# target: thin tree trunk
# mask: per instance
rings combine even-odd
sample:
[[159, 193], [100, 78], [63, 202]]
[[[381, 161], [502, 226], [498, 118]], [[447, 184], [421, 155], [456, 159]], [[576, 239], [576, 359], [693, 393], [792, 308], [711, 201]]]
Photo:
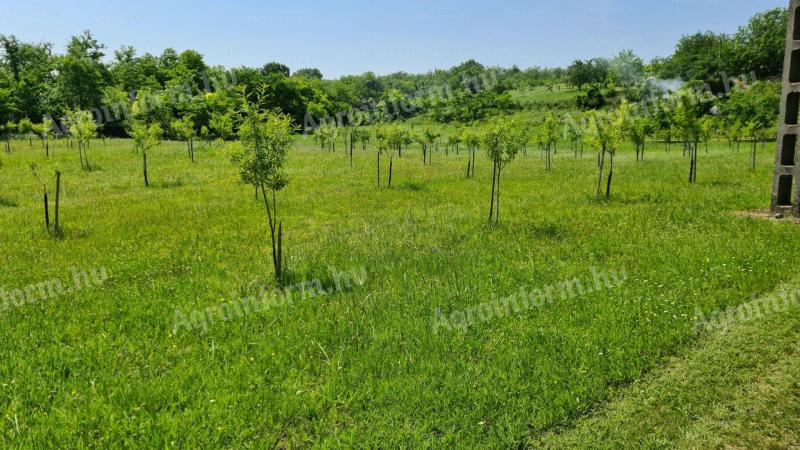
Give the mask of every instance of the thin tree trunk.
[[614, 161], [614, 153], [610, 153], [610, 163], [606, 189], [606, 199], [610, 198], [611, 188], [612, 179], [613, 175]]
[[390, 158], [389, 170], [388, 181], [388, 187], [391, 188], [392, 180], [393, 162], [393, 158]]
[[498, 164], [497, 173], [497, 188], [496, 201], [495, 224], [499, 223], [500, 211], [500, 201], [501, 185], [500, 181], [501, 177], [501, 173], [502, 169]]
[[277, 265], [275, 269], [276, 275], [276, 281], [279, 285], [283, 285], [282, 257], [282, 222], [283, 221], [279, 222], [278, 231], [277, 254]]
[[84, 157], [83, 158], [85, 162], [86, 166], [86, 170], [91, 170], [90, 162], [88, 160], [88, 156], [86, 151], [86, 147], [88, 144], [87, 142], [83, 147], [83, 153]]
[[56, 186], [55, 203], [54, 226], [55, 224], [54, 230], [56, 234], [60, 233], [59, 209], [60, 205], [60, 188], [61, 172], [57, 170], [55, 173], [56, 177]]
[[[273, 268], [276, 274], [276, 278], [279, 274], [279, 265], [276, 242], [275, 227], [275, 221], [277, 218], [277, 210], [275, 210], [274, 216], [270, 207], [268, 197], [263, 183], [259, 183], [268, 218], [268, 225], [270, 234], [273, 264]], [[276, 209], [276, 205], [272, 207]], [[274, 197], [274, 190], [273, 195]]]
[[377, 186], [380, 187], [380, 151], [378, 151], [377, 154]]
[[550, 171], [551, 167], [551, 144], [547, 144], [545, 152], [546, 156], [545, 167], [546, 167], [546, 171]]
[[472, 153], [472, 176], [474, 179], [474, 174], [476, 163], [476, 149], [473, 148]]
[[497, 162], [494, 160], [493, 169], [492, 185], [491, 192], [490, 210], [489, 217], [489, 222], [491, 223], [494, 214], [495, 194], [495, 189], [497, 170]]
[[145, 186], [149, 188], [148, 174], [147, 157], [147, 153], [146, 149], [144, 150], [143, 151], [143, 171]]
[[596, 197], [599, 198], [601, 193], [602, 179], [603, 178], [604, 164], [605, 149], [601, 149], [598, 158], [598, 168], [599, 172], [597, 185], [596, 190]]
[[46, 189], [44, 192], [44, 211], [46, 230], [50, 231], [50, 225], [49, 208], [48, 195]]

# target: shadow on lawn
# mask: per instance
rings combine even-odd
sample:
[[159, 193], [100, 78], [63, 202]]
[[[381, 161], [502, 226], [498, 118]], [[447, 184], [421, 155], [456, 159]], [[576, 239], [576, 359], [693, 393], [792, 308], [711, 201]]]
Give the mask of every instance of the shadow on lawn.
[[167, 180], [159, 182], [153, 183], [152, 186], [156, 188], [165, 189], [173, 189], [182, 187], [187, 184], [183, 179], [178, 178], [178, 179]]
[[408, 190], [413, 192], [417, 192], [426, 190], [426, 186], [422, 183], [420, 182], [406, 181], [400, 185], [400, 188], [404, 190]]
[[288, 269], [284, 270], [283, 278], [279, 284], [271, 277], [261, 276], [239, 287], [238, 293], [239, 297], [262, 296], [269, 291], [289, 291], [299, 293], [304, 292], [315, 293], [319, 295], [333, 295], [351, 291], [361, 286], [365, 283], [368, 276], [366, 269], [362, 268], [357, 269], [353, 268], [342, 270], [334, 268], [313, 268], [306, 271], [295, 271]]
[[0, 197], [0, 207], [5, 207], [14, 208], [19, 206], [19, 204], [15, 201], [8, 198], [2, 197]]

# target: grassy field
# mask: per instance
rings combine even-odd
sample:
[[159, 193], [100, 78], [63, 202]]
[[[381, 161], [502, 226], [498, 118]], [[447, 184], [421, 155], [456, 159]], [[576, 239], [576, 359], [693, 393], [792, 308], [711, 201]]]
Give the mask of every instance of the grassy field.
[[795, 280], [770, 295], [779, 294], [784, 289], [795, 294], [794, 301], [779, 311], [731, 323], [723, 329], [712, 330], [696, 345], [625, 389], [605, 407], [582, 419], [572, 427], [549, 432], [528, 443], [535, 448], [578, 448], [609, 449], [632, 448], [665, 449], [792, 449], [800, 447], [800, 345], [797, 338], [800, 328], [800, 311], [796, 296], [800, 283]]
[[[581, 160], [562, 150], [555, 158], [552, 172], [545, 172], [537, 150], [518, 158], [503, 174], [501, 225], [486, 224], [491, 172], [488, 159], [479, 154], [475, 179], [465, 179], [467, 155], [435, 153], [432, 166], [423, 166], [420, 149], [413, 147], [394, 160], [393, 188], [375, 187], [375, 153], [358, 150], [352, 170], [343, 152], [322, 152], [301, 138], [289, 159], [290, 185], [277, 200], [285, 229], [285, 256], [293, 280], [319, 279], [331, 287], [335, 271], [367, 271], [363, 284], [208, 325], [208, 330], [175, 329], [176, 312], [189, 313], [237, 301], [271, 282], [263, 205], [250, 188], [237, 183], [237, 174], [221, 147], [197, 145], [195, 164], [190, 163], [182, 143], [165, 143], [150, 154], [150, 188], [143, 187], [140, 158], [129, 141], [95, 142], [87, 152], [96, 171], [81, 172], [77, 152], [60, 145], [48, 161], [38, 147], [16, 141], [13, 155], [0, 155], [0, 285], [8, 292], [56, 279], [72, 285], [73, 273], [105, 268], [109, 278], [64, 295], [3, 309], [0, 313], [0, 406], [3, 416], [0, 447], [66, 448], [140, 446], [151, 448], [375, 447], [524, 447], [552, 429], [571, 426], [625, 386], [706, 337], [695, 332], [694, 314], [743, 303], [794, 277], [800, 261], [800, 242], [795, 224], [745, 218], [734, 212], [768, 206], [773, 149], [760, 149], [758, 169], [749, 171], [747, 151], [735, 153], [722, 143], [699, 155], [698, 185], [687, 184], [689, 163], [677, 148], [650, 147], [644, 162], [638, 164], [629, 148], [618, 158], [611, 201], [594, 200], [595, 160], [589, 151]], [[621, 285], [573, 296], [459, 329], [436, 329], [436, 312], [464, 311], [520, 291], [556, 286], [577, 278], [590, 287], [598, 271], [623, 271], [628, 276]], [[53, 239], [44, 230], [40, 188], [27, 166], [34, 161], [49, 181], [56, 167], [63, 171], [62, 239]]]

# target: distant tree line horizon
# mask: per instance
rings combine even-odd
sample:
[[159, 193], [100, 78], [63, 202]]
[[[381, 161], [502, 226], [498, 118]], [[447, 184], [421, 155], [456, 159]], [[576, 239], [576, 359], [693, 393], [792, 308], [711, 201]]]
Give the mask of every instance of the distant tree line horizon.
[[[161, 55], [139, 54], [133, 47], [124, 46], [114, 52], [110, 61], [106, 61], [106, 48], [89, 30], [70, 39], [63, 54], [55, 54], [51, 43], [22, 42], [14, 36], [0, 35], [0, 124], [18, 123], [25, 120], [41, 124], [46, 116], [58, 120], [74, 110], [93, 110], [103, 106], [133, 101], [132, 95], [167, 96], [170, 89], [194, 93], [176, 101], [156, 101], [147, 112], [148, 120], [169, 131], [174, 120], [189, 117], [196, 130], [225, 139], [234, 137], [230, 119], [237, 107], [235, 96], [226, 90], [208, 90], [208, 78], [217, 79], [230, 75], [248, 90], [265, 85], [260, 107], [285, 113], [300, 125], [309, 118], [332, 117], [349, 110], [391, 111], [389, 115], [405, 117], [425, 112], [440, 124], [453, 121], [467, 123], [484, 119], [495, 113], [519, 108], [509, 93], [511, 89], [542, 87], [552, 89], [566, 84], [587, 93], [578, 99], [584, 110], [603, 106], [603, 89], [615, 88], [623, 90], [625, 99], [633, 102], [642, 95], [640, 82], [648, 77], [705, 84], [715, 91], [724, 89], [725, 76], [751, 75], [760, 80], [774, 80], [782, 74], [787, 12], [786, 8], [775, 8], [754, 16], [734, 34], [701, 32], [681, 37], [672, 56], [654, 59], [648, 64], [630, 50], [622, 50], [615, 57], [577, 60], [567, 68], [487, 67], [472, 59], [446, 70], [434, 70], [420, 75], [401, 72], [385, 75], [369, 72], [327, 80], [318, 68], [300, 68], [294, 71], [280, 62], [269, 62], [260, 67], [235, 67], [209, 66], [198, 51], [190, 49], [180, 52], [168, 47]], [[392, 110], [387, 106], [413, 97], [420, 92], [444, 87], [453, 95], [418, 97], [412, 110]], [[99, 132], [107, 136], [128, 136], [130, 132], [124, 121], [105, 123]], [[497, 81], [488, 89], [476, 91], [467, 80], [483, 76], [491, 70]]]

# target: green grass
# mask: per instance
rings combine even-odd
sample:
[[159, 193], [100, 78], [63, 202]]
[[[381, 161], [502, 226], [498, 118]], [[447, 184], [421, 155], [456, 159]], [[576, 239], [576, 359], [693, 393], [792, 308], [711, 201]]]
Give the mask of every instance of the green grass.
[[[628, 387], [608, 405], [580, 421], [572, 428], [546, 434], [528, 443], [535, 448], [578, 448], [609, 449], [632, 448], [667, 449], [787, 449], [800, 447], [800, 343], [797, 338], [800, 331], [800, 309], [795, 298], [792, 307], [768, 315], [731, 323], [726, 329], [713, 331], [703, 336], [704, 342]], [[785, 288], [796, 292], [800, 284], [795, 280]]]
[[[0, 313], [1, 447], [145, 447], [149, 448], [326, 447], [520, 447], [553, 429], [570, 425], [629, 384], [696, 342], [692, 318], [696, 307], [706, 310], [742, 303], [789, 279], [800, 262], [796, 225], [739, 217], [733, 212], [768, 206], [773, 149], [761, 150], [757, 171], [748, 170], [748, 152], [733, 153], [722, 144], [699, 156], [698, 185], [688, 186], [688, 162], [677, 149], [651, 148], [644, 163], [637, 163], [628, 148], [617, 162], [613, 199], [598, 202], [592, 197], [596, 172], [593, 154], [578, 160], [561, 151], [547, 174], [536, 151], [515, 161], [503, 174], [501, 225], [487, 226], [490, 173], [488, 160], [479, 154], [475, 180], [464, 179], [466, 155], [434, 154], [432, 166], [423, 167], [416, 147], [394, 160], [394, 189], [375, 188], [374, 152], [357, 151], [353, 170], [342, 152], [328, 153], [303, 140], [289, 158], [289, 186], [277, 201], [285, 229], [285, 257], [293, 279], [331, 279], [327, 269], [349, 270], [364, 267], [369, 274], [364, 286], [212, 325], [208, 332], [172, 332], [175, 313], [216, 306], [254, 293], [259, 285], [271, 282], [264, 210], [251, 188], [237, 183], [237, 173], [219, 147], [197, 146], [195, 164], [190, 163], [182, 143], [166, 143], [149, 154], [151, 188], [143, 187], [140, 158], [127, 140], [92, 144], [87, 153], [98, 171], [81, 172], [76, 151], [59, 146], [49, 161], [38, 148], [17, 141], [14, 154], [2, 157], [0, 196], [17, 207], [0, 207], [0, 285], [9, 290], [56, 278], [71, 283], [70, 269], [107, 268], [111, 276], [103, 285]], [[433, 334], [434, 310], [463, 309], [526, 289], [540, 288], [573, 279], [590, 280], [592, 267], [626, 270], [625, 284], [452, 332]], [[63, 170], [62, 237], [55, 240], [44, 231], [40, 188], [27, 168], [34, 160], [48, 179], [55, 168]]]
[[572, 107], [576, 107], [575, 103], [578, 96], [585, 93], [578, 90], [570, 88], [563, 84], [560, 89], [556, 87], [551, 91], [543, 87], [514, 89], [510, 91], [512, 98], [527, 108], [534, 108], [538, 106], [560, 103], [566, 104]]

